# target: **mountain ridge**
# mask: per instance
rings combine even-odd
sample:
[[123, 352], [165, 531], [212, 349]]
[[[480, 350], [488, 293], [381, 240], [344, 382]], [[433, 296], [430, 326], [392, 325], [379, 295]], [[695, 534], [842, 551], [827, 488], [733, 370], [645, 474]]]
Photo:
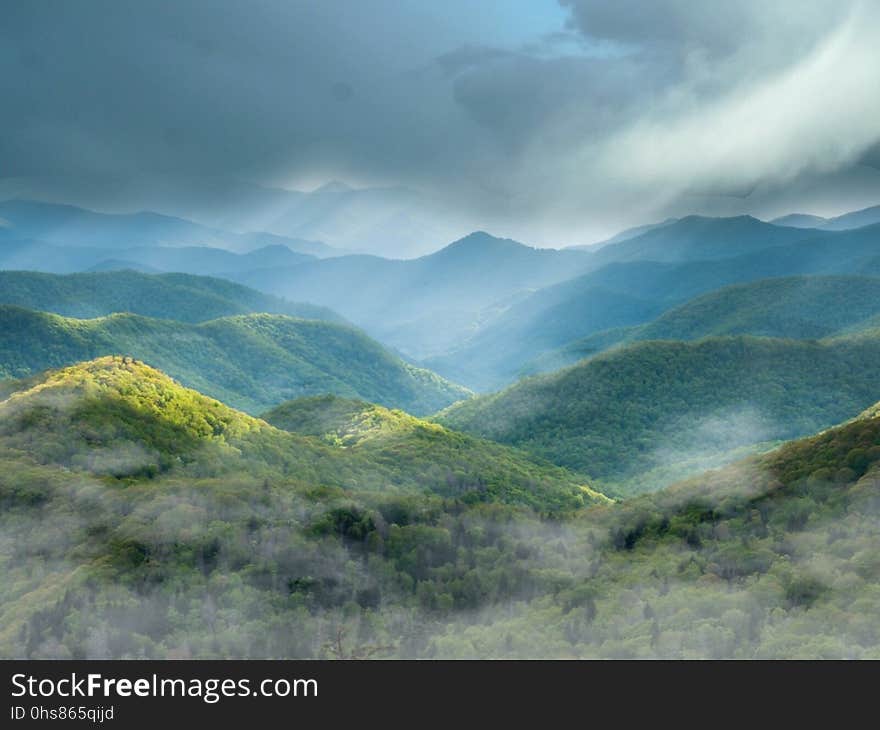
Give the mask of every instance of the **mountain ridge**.
[[196, 324], [150, 318], [119, 312], [95, 319], [81, 320], [4, 305], [0, 307], [0, 327], [8, 335], [0, 341], [0, 372], [9, 377], [26, 377], [50, 367], [64, 366], [101, 356], [123, 353], [158, 366], [187, 385], [243, 409], [258, 412], [298, 395], [332, 392], [365, 398], [425, 414], [470, 394], [467, 390], [397, 358], [358, 330], [346, 325], [267, 314], [234, 315]]

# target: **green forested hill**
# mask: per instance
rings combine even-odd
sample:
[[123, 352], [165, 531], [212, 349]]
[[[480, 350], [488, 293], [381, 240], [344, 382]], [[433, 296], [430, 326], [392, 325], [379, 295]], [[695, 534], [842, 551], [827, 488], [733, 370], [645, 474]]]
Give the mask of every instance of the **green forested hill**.
[[125, 354], [159, 367], [183, 382], [236, 407], [257, 413], [293, 397], [329, 392], [366, 399], [418, 413], [428, 413], [469, 395], [467, 391], [428, 371], [407, 364], [356, 329], [342, 325], [269, 314], [242, 315], [193, 324], [122, 314], [82, 321], [9, 306], [0, 306], [0, 376], [20, 378], [45, 369], [110, 354]]
[[759, 443], [802, 436], [842, 420], [880, 398], [880, 337], [870, 335], [818, 342], [741, 337], [710, 338], [694, 342], [658, 341], [639, 343], [600, 355], [557, 373], [526, 379], [503, 391], [458, 404], [437, 415], [439, 422], [449, 427], [516, 446], [561, 465], [581, 470], [593, 477], [616, 482], [629, 481], [628, 489], [654, 488], [681, 475], [710, 466], [730, 452]]
[[524, 368], [528, 372], [536, 372], [572, 364], [580, 359], [621, 343], [661, 339], [692, 340], [708, 336], [747, 334], [761, 336], [800, 339], [820, 339], [839, 333], [876, 328], [880, 307], [880, 279], [860, 276], [798, 276], [767, 279], [724, 287], [700, 296], [665, 312], [656, 319], [646, 324], [606, 330], [569, 343], [561, 349], [544, 353]]
[[[551, 465], [538, 464], [508, 448], [449, 431], [403, 413], [353, 401], [376, 422], [386, 420], [393, 427], [381, 429], [383, 437], [395, 433], [401, 446], [409, 438], [448, 443], [447, 448], [434, 449], [431, 470], [412, 467], [368, 450], [335, 449], [308, 434], [295, 434], [233, 409], [194, 390], [183, 387], [158, 370], [127, 357], [109, 356], [44, 373], [16, 384], [0, 396], [0, 439], [6, 447], [25, 450], [40, 462], [81, 469], [115, 478], [148, 477], [181, 472], [193, 477], [241, 471], [292, 477], [311, 484], [407, 493], [436, 492], [473, 500], [494, 500], [525, 503], [549, 510], [554, 500], [569, 508], [606, 498], [585, 488], [571, 473]], [[298, 408], [298, 400], [274, 410], [270, 415], [281, 422]], [[364, 426], [359, 441], [368, 438]]]
[[[880, 657], [880, 489], [880, 403], [849, 424], [786, 445], [763, 457], [755, 457], [583, 518], [575, 532], [581, 539], [566, 546], [590, 567], [553, 597], [545, 596], [482, 623], [455, 620], [432, 642], [436, 656], [663, 658], [818, 659]], [[576, 561], [562, 558], [552, 564], [563, 572]]]
[[291, 302], [256, 291], [224, 279], [183, 274], [146, 274], [128, 270], [60, 275], [26, 271], [0, 271], [0, 304], [7, 304], [79, 318], [92, 318], [120, 312], [127, 312], [152, 317], [190, 322], [199, 322], [230, 315], [263, 312], [283, 314], [310, 319], [343, 322], [343, 317], [326, 308], [308, 304]]
[[[509, 447], [451, 431], [441, 426], [414, 417], [399, 410], [392, 410], [369, 403], [332, 396], [316, 396], [288, 402], [264, 414], [263, 419], [279, 428], [306, 435], [316, 436], [328, 443], [368, 455], [370, 459], [398, 469], [409, 478], [418, 475], [458, 479], [462, 469], [475, 464], [481, 475], [480, 489], [490, 498], [511, 501], [510, 495], [525, 487], [526, 491], [518, 495], [517, 501], [529, 504], [529, 480], [540, 479], [540, 471]], [[603, 502], [607, 498], [584, 485], [582, 489], [588, 501]], [[570, 475], [559, 472], [559, 480], [571, 479]], [[549, 472], [554, 468], [548, 464], [542, 468]], [[511, 480], [511, 474], [520, 474], [518, 478]]]
[[[880, 658], [880, 532], [880, 420], [877, 405], [849, 424], [651, 495], [586, 511], [562, 496], [584, 495], [558, 471], [545, 471], [540, 489], [531, 493], [539, 509], [493, 501], [478, 487], [484, 467], [473, 462], [471, 448], [448, 451], [448, 474], [421, 471], [417, 464], [380, 459], [383, 438], [401, 443], [429, 425], [398, 413], [346, 401], [313, 399], [285, 405], [275, 415], [304, 430], [323, 431], [328, 425], [355, 437], [347, 446], [282, 431], [182, 387], [142, 364], [105, 358], [34, 378], [0, 402], [0, 656], [37, 658], [334, 657]], [[472, 481], [463, 492], [449, 476], [463, 470]]]
[[856, 325], [880, 313], [880, 279], [855, 276], [801, 276], [770, 279], [727, 287], [702, 296], [667, 312], [637, 331], [637, 339], [697, 339], [704, 336], [747, 334], [798, 339], [820, 339]]

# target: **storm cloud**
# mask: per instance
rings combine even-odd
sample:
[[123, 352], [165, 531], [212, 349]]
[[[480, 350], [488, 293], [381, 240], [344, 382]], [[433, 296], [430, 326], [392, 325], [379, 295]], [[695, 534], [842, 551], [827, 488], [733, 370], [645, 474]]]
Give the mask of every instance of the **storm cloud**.
[[103, 208], [139, 208], [148, 200], [136, 192], [121, 200], [118, 190], [171, 185], [195, 194], [202, 180], [296, 188], [338, 178], [355, 185], [398, 185], [416, 190], [467, 226], [544, 244], [582, 243], [631, 224], [687, 213], [779, 215], [795, 209], [827, 215], [880, 201], [880, 11], [875, 3], [850, 0], [707, 2], [689, 0], [438, 3], [388, 0], [149, 2], [83, 0], [75, 3], [14, 0], [5, 4], [0, 33], [0, 192], [76, 198]]

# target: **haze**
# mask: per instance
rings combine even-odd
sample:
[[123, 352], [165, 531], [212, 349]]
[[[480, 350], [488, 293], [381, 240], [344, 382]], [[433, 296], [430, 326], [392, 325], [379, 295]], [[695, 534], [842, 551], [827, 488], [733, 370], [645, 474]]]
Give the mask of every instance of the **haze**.
[[[0, 123], [0, 198], [22, 197], [72, 203], [107, 212], [151, 209], [243, 231], [259, 229], [320, 239], [337, 247], [403, 257], [423, 254], [478, 228], [536, 245], [556, 247], [594, 242], [629, 226], [686, 214], [778, 216], [796, 211], [830, 216], [880, 201], [880, 68], [873, 59], [880, 32], [880, 10], [875, 3], [852, 0], [716, 3], [670, 0], [649, 3], [554, 0], [425, 3], [413, 0], [142, 3], [123, 0], [58, 3], [16, 0], [5, 3], [0, 46], [0, 88], [4, 111]], [[292, 200], [277, 190], [310, 190], [333, 180], [326, 193], [369, 188], [342, 220], [298, 227], [283, 222]]]

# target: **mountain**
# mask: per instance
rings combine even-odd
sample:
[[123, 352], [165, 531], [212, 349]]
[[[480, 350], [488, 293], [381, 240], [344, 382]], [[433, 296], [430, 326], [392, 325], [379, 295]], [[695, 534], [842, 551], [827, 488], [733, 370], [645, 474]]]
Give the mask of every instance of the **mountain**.
[[836, 334], [876, 328], [880, 314], [880, 279], [854, 276], [799, 276], [769, 279], [726, 287], [705, 294], [667, 311], [648, 324], [610, 329], [569, 343], [556, 351], [546, 352], [526, 367], [527, 371], [538, 372], [553, 364], [561, 367], [618, 344], [646, 340], [693, 340], [709, 336], [748, 334], [757, 336], [802, 339], [820, 339]]
[[178, 200], [167, 198], [156, 205], [163, 210], [175, 210], [180, 214], [223, 228], [259, 230], [297, 239], [317, 239], [336, 248], [389, 257], [412, 257], [429, 253], [461, 234], [461, 227], [454, 214], [421, 192], [400, 186], [356, 188], [337, 181], [332, 181], [311, 191], [288, 190], [251, 185], [228, 196], [228, 204], [217, 205], [217, 194], [200, 204], [187, 194]]
[[382, 341], [443, 374], [479, 390], [502, 386], [523, 372], [570, 363], [568, 351], [581, 352], [575, 342], [605, 330], [643, 324], [665, 311], [698, 295], [733, 283], [798, 274], [880, 273], [880, 228], [870, 227], [845, 232], [819, 232], [774, 226], [746, 216], [726, 219], [684, 218], [591, 253], [532, 249], [479, 232], [432, 255], [411, 261], [390, 261], [373, 257], [341, 257], [273, 271], [247, 272], [235, 278], [259, 289], [334, 307]]
[[661, 222], [636, 226], [624, 230], [605, 240], [590, 244], [571, 246], [569, 248], [576, 250], [594, 251], [605, 246], [634, 238], [644, 233], [667, 226], [678, 221], [676, 218], [669, 218]]
[[769, 221], [775, 225], [802, 228], [809, 228], [836, 231], [849, 230], [880, 223], [880, 205], [871, 207], [829, 218], [805, 214], [791, 214]]
[[252, 251], [267, 247], [284, 247], [296, 253], [304, 254], [320, 258], [327, 258], [347, 254], [346, 250], [332, 247], [320, 241], [296, 239], [265, 232], [251, 232], [247, 233], [236, 234], [234, 240], [238, 243], [241, 250]]
[[225, 249], [196, 246], [158, 246], [117, 249], [54, 245], [32, 240], [0, 239], [0, 269], [43, 271], [49, 273], [71, 273], [97, 269], [102, 270], [132, 269], [153, 272], [178, 272], [202, 275], [223, 275], [253, 268], [291, 266], [314, 260], [312, 256], [296, 253], [283, 246], [267, 246], [245, 254], [234, 253]]
[[469, 395], [468, 391], [428, 371], [410, 366], [352, 327], [320, 321], [299, 319], [281, 315], [253, 314], [221, 318], [198, 324], [148, 318], [130, 314], [116, 314], [96, 319], [80, 320], [8, 306], [0, 306], [0, 372], [7, 377], [24, 377], [51, 367], [56, 367], [111, 354], [125, 354], [157, 366], [188, 385], [245, 410], [258, 412], [296, 396], [326, 393], [357, 397], [426, 414]]
[[[492, 528], [486, 534], [459, 513], [496, 520], [498, 529], [532, 513], [518, 499], [524, 498], [542, 512], [580, 509], [590, 500], [578, 481], [562, 470], [533, 463], [511, 451], [463, 437], [461, 454], [455, 447], [429, 472], [283, 431], [181, 386], [149, 366], [117, 358], [104, 358], [44, 374], [0, 402], [0, 530], [14, 539], [19, 556], [39, 550], [45, 569], [33, 572], [23, 560], [8, 566], [0, 595], [0, 656], [178, 656], [195, 655], [322, 656], [319, 623], [387, 605], [405, 605], [407, 594], [427, 611], [438, 600], [431, 586], [435, 575], [448, 586], [440, 604], [508, 597], [534, 570], [498, 562], [505, 575], [492, 590], [473, 572], [439, 578], [461, 547], [488, 568], [506, 539], [511, 550], [523, 542]], [[222, 629], [226, 607], [252, 607], [233, 638]], [[186, 632], [184, 643], [172, 635], [196, 619], [205, 628]], [[86, 623], [75, 629], [72, 617], [81, 611]], [[455, 437], [430, 426], [442, 439]], [[11, 543], [3, 539], [3, 558]]]
[[[419, 419], [399, 410], [390, 410], [381, 406], [331, 395], [297, 399], [283, 404], [263, 415], [264, 420], [281, 429], [305, 435], [319, 437], [327, 443], [367, 455], [370, 460], [397, 466], [410, 474], [436, 474], [446, 465], [474, 465], [481, 474], [480, 490], [490, 499], [497, 501], [531, 503], [530, 494], [537, 490], [529, 484], [536, 467], [513, 449], [445, 429], [437, 424]], [[609, 502], [606, 497], [584, 485], [580, 487], [587, 501], [598, 503]], [[557, 475], [561, 482], [572, 477], [560, 470]], [[554, 467], [545, 465], [544, 469], [551, 474]]]
[[128, 270], [59, 275], [25, 271], [0, 271], [0, 303], [84, 319], [124, 312], [157, 318], [193, 322], [205, 321], [231, 315], [266, 312], [344, 324], [343, 318], [329, 309], [309, 304], [295, 303], [264, 294], [227, 280], [186, 274], [168, 274], [152, 275]]
[[768, 222], [778, 226], [785, 226], [797, 228], [819, 228], [828, 222], [828, 219], [819, 216], [807, 214], [796, 214], [787, 215], [773, 219]]
[[[244, 272], [232, 278], [249, 286], [280, 296], [289, 296], [295, 291], [295, 298], [331, 307], [375, 336], [412, 357], [424, 357], [471, 332], [480, 320], [482, 310], [525, 289], [535, 289], [570, 277], [589, 266], [590, 255], [583, 252], [532, 248], [510, 240], [496, 238], [484, 232], [476, 232], [433, 254], [412, 260], [391, 260], [368, 256], [346, 256], [309, 262], [299, 266]], [[416, 349], [409, 334], [413, 329], [433, 336]]]
[[[815, 238], [789, 245], [775, 245], [747, 254], [724, 259], [675, 263], [668, 261], [628, 261], [607, 264], [595, 270], [543, 288], [516, 302], [457, 345], [450, 346], [445, 353], [421, 358], [426, 366], [482, 392], [504, 386], [520, 375], [560, 368], [624, 340], [677, 338], [675, 328], [666, 329], [666, 322], [651, 330], [645, 325], [663, 312], [699, 294], [736, 282], [803, 272], [848, 271], [870, 274], [880, 273], [880, 226], [845, 233], [815, 234]], [[785, 299], [778, 308], [773, 305], [772, 285], [763, 285], [754, 294], [762, 298], [752, 306], [756, 318], [769, 320], [764, 328], [757, 322], [724, 325], [717, 320], [728, 307], [734, 320], [739, 310], [749, 307], [750, 289], [742, 289], [736, 301], [726, 298], [712, 300], [713, 313], [687, 309], [681, 316], [709, 318], [701, 328], [695, 321], [695, 336], [746, 333], [786, 337], [825, 337], [840, 327], [818, 326], [806, 334], [809, 317], [830, 319], [833, 313], [850, 323], [852, 312], [874, 312], [869, 298], [859, 303], [856, 291], [864, 292], [863, 286], [846, 293], [846, 281], [841, 280], [816, 292], [823, 302], [819, 307], [809, 301], [809, 285], [801, 284], [802, 293], [796, 301], [787, 301], [794, 293], [791, 286], [777, 293]], [[758, 220], [726, 219], [721, 239], [707, 238], [713, 247], [729, 233], [725, 224], [733, 222], [753, 228]], [[718, 219], [700, 219], [696, 222], [712, 230]], [[841, 297], [852, 303], [849, 313], [842, 311]], [[802, 327], [786, 330], [799, 315]], [[805, 307], [810, 311], [800, 316], [794, 309]], [[683, 220], [664, 227], [665, 232], [677, 226]]]
[[660, 263], [647, 261], [613, 264], [589, 273], [582, 278], [582, 286], [600, 285], [615, 291], [678, 303], [725, 285], [778, 277], [809, 274], [848, 274], [871, 275], [877, 270], [880, 253], [880, 224], [848, 231], [810, 233], [810, 238], [788, 245], [775, 246], [747, 254], [721, 260], [693, 261], [678, 264]]
[[773, 247], [789, 245], [816, 235], [815, 231], [798, 229], [766, 223], [750, 216], [742, 216], [727, 218], [712, 218], [697, 216], [689, 216], [658, 227], [654, 227], [643, 233], [603, 247], [593, 254], [593, 267], [613, 262], [642, 261], [676, 262], [733, 258]]
[[525, 364], [544, 353], [598, 331], [644, 322], [663, 310], [658, 303], [596, 287], [583, 288], [576, 280], [541, 289], [509, 307], [462, 345], [441, 356], [423, 360], [426, 366], [479, 391], [492, 390], [507, 384], [516, 378]]
[[[33, 444], [33, 454], [40, 463], [60, 465], [119, 478], [134, 476], [156, 477], [168, 473], [207, 469], [218, 474], [233, 473], [248, 464], [317, 485], [344, 485], [402, 493], [449, 492], [471, 501], [495, 500], [544, 506], [541, 498], [560, 499], [575, 508], [587, 501], [610, 501], [585, 487], [564, 469], [537, 463], [511, 449], [452, 432], [402, 413], [364, 404], [384, 418], [393, 419], [400, 444], [409, 439], [434, 441], [434, 474], [381, 457], [381, 449], [369, 454], [360, 449], [332, 448], [323, 441], [279, 430], [263, 420], [246, 415], [196, 391], [185, 388], [160, 371], [129, 357], [108, 356], [43, 373], [26, 381], [18, 381], [0, 403], [0, 437], [5, 447], [14, 449], [40, 435], [40, 444]], [[273, 411], [278, 419], [296, 409], [296, 401]], [[457, 468], [459, 481], [452, 485], [444, 465]], [[123, 463], [125, 454], [141, 456], [142, 464]]]
[[[379, 431], [391, 431], [393, 439], [448, 438], [424, 425], [359, 404], [330, 401], [328, 422], [340, 427], [356, 419], [355, 445], [341, 446], [282, 431], [184, 388], [143, 364], [102, 359], [41, 376], [0, 402], [0, 527], [4, 580], [0, 589], [0, 656], [26, 658], [439, 658], [867, 658], [880, 656], [877, 545], [880, 538], [880, 404], [838, 427], [640, 498], [583, 509], [576, 481], [561, 481], [535, 463], [532, 467], [539, 509], [488, 499], [482, 467], [457, 459], [429, 472], [375, 457]], [[287, 405], [298, 426], [322, 428], [322, 406], [313, 402]], [[523, 484], [514, 466], [489, 461], [491, 468], [510, 471], [501, 484]]]
[[852, 212], [828, 219], [822, 226], [823, 229], [830, 230], [848, 230], [876, 224], [880, 223], [880, 205], [879, 205]]
[[338, 251], [320, 242], [258, 232], [239, 233], [206, 226], [187, 220], [150, 211], [119, 214], [101, 213], [69, 205], [29, 200], [14, 199], [0, 202], [0, 225], [5, 235], [19, 239], [36, 240], [56, 246], [79, 246], [93, 248], [120, 249], [191, 246], [245, 251], [270, 245], [283, 246], [292, 252], [317, 256], [335, 255]]
[[854, 276], [800, 276], [763, 280], [727, 287], [708, 293], [666, 312], [651, 323], [639, 328], [638, 339], [671, 339], [690, 340], [712, 335], [750, 334], [759, 336], [804, 339], [819, 339], [854, 326], [880, 313], [880, 279]]
[[740, 449], [756, 447], [762, 443], [798, 437], [836, 423], [880, 399], [880, 336], [869, 334], [818, 342], [747, 337], [710, 338], [691, 342], [658, 341], [638, 343], [592, 357], [560, 372], [526, 379], [500, 392], [455, 405], [436, 415], [437, 421], [448, 427], [522, 448], [531, 453], [634, 492], [651, 488], [730, 459]]

